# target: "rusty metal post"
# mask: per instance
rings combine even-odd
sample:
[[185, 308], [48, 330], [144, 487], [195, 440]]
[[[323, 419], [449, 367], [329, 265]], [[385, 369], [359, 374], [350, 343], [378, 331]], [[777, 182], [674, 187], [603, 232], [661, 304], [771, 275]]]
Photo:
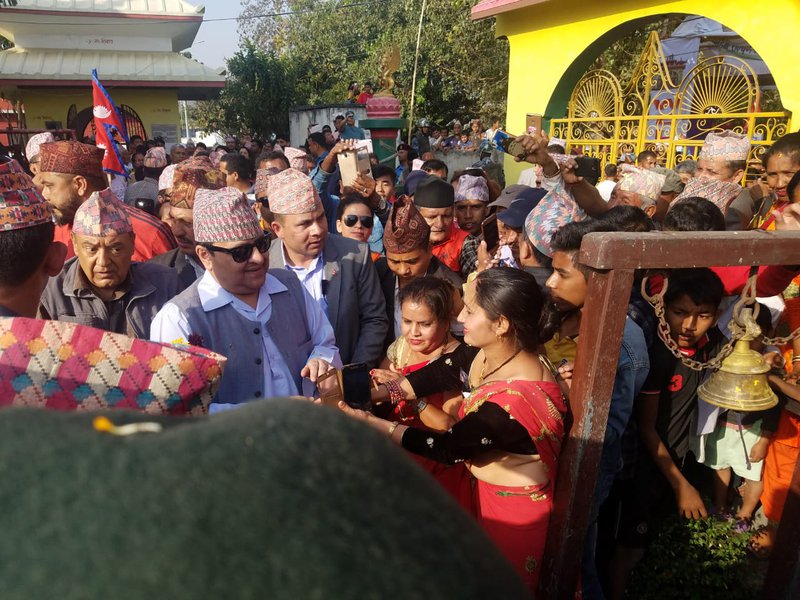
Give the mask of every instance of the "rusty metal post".
[[570, 406], [573, 422], [561, 454], [556, 490], [572, 490], [567, 498], [557, 492], [557, 500], [550, 522], [539, 597], [550, 599], [571, 599], [574, 595], [600, 460], [619, 353], [604, 349], [620, 348], [633, 277], [633, 269], [592, 272], [588, 280], [587, 297], [582, 313], [578, 347], [570, 399]]
[[[595, 270], [589, 277], [586, 302], [583, 309], [577, 355], [570, 400], [573, 423], [561, 453], [554, 505], [542, 567], [539, 598], [572, 600], [575, 592], [607, 420], [618, 356], [621, 340], [634, 269], [666, 269], [711, 266], [740, 266], [749, 270], [748, 265], [800, 265], [800, 234], [748, 231], [744, 232], [650, 233], [595, 233], [585, 237], [577, 261]], [[768, 578], [769, 589], [779, 592], [778, 596], [765, 593], [764, 598], [777, 598], [800, 585], [794, 578], [798, 558], [797, 541], [800, 536], [800, 464], [795, 472]]]

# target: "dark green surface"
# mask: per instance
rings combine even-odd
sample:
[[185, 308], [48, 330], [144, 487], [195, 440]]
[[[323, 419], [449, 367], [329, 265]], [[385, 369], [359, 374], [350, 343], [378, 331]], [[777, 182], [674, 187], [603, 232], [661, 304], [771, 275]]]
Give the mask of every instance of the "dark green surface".
[[262, 401], [209, 418], [167, 418], [115, 411], [108, 414], [115, 424], [140, 420], [163, 422], [164, 432], [121, 438], [93, 431], [92, 415], [28, 409], [0, 410], [2, 538], [0, 546], [0, 599], [136, 599], [353, 598], [521, 598], [526, 595], [512, 570], [489, 544], [475, 523], [425, 474], [385, 438], [329, 408], [296, 401]]

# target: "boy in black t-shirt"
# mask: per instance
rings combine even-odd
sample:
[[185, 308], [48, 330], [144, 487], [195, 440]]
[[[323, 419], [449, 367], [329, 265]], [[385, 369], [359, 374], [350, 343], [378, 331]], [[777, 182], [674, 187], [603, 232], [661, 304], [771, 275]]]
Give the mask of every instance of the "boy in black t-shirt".
[[[685, 518], [699, 519], [707, 516], [706, 507], [696, 487], [697, 463], [689, 451], [697, 420], [697, 390], [707, 374], [688, 368], [658, 338], [650, 350], [650, 372], [634, 407], [636, 419], [644, 452], [640, 452], [632, 492], [623, 501], [612, 578], [623, 576], [621, 580], [611, 582], [612, 595], [624, 589], [626, 575], [635, 565], [654, 536], [659, 522], [676, 509]], [[663, 302], [671, 338], [684, 356], [700, 362], [706, 362], [717, 354], [726, 341], [722, 333], [715, 327], [724, 290], [721, 280], [708, 268], [672, 270]]]

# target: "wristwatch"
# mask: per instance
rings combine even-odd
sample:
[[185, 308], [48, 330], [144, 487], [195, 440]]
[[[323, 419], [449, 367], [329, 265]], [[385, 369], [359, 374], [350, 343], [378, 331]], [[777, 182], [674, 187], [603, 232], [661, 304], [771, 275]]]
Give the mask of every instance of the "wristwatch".
[[421, 413], [427, 406], [428, 404], [425, 400], [421, 399], [416, 404], [416, 410], [417, 414]]

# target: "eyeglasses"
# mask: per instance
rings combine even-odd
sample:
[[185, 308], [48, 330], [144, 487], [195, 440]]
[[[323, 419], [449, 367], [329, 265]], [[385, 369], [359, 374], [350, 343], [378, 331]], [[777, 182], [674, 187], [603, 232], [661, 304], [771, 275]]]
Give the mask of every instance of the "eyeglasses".
[[263, 254], [269, 250], [271, 243], [271, 238], [264, 236], [255, 242], [233, 248], [225, 248], [209, 244], [199, 244], [211, 251], [222, 252], [230, 255], [235, 263], [243, 263], [249, 260], [253, 254], [254, 249]]
[[373, 221], [373, 217], [369, 216], [358, 216], [353, 214], [344, 216], [342, 220], [344, 224], [348, 227], [354, 227], [358, 221], [363, 228], [369, 229], [373, 228], [374, 223]]

